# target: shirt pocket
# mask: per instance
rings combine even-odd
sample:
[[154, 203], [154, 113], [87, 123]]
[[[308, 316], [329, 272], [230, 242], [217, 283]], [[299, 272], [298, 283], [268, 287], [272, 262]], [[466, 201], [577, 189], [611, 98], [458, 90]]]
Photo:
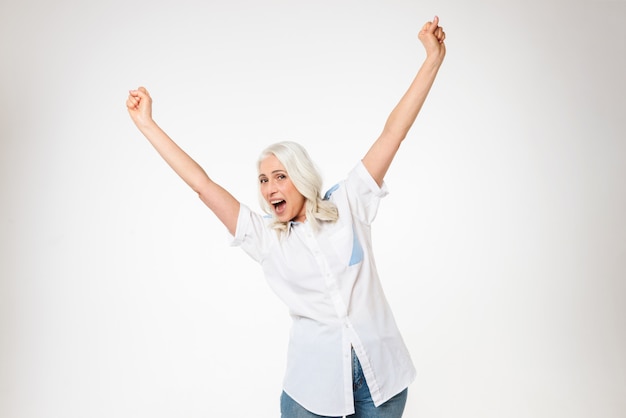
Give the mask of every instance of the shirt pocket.
[[342, 266], [352, 266], [361, 263], [363, 259], [363, 249], [357, 235], [355, 233], [353, 225], [346, 225], [341, 227], [338, 231], [334, 232], [331, 237], [331, 243], [340, 261]]

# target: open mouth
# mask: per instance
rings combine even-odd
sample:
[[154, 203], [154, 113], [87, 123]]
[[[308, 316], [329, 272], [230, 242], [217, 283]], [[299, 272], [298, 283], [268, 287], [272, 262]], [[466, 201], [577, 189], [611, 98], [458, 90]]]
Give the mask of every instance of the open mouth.
[[280, 214], [284, 211], [286, 204], [285, 200], [275, 200], [277, 201], [272, 201], [271, 203], [274, 207], [275, 213]]

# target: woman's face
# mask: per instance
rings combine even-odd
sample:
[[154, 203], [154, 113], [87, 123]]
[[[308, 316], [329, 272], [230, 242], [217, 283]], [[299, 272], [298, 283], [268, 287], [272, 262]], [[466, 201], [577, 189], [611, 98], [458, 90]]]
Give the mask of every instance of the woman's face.
[[290, 221], [303, 222], [306, 217], [305, 198], [297, 189], [289, 177], [287, 172], [281, 162], [272, 154], [261, 161], [259, 168], [259, 180], [261, 193], [275, 215], [280, 221], [285, 223]]

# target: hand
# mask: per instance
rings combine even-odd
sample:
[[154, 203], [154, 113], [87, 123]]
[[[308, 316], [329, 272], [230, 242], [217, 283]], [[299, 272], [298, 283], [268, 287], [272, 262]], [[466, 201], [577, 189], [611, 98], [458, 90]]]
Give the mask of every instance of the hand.
[[442, 27], [438, 26], [439, 19], [436, 15], [432, 22], [426, 22], [419, 33], [418, 37], [424, 46], [428, 57], [433, 57], [443, 59], [446, 52], [446, 48], [444, 42], [446, 36]]
[[143, 87], [140, 87], [136, 90], [130, 90], [128, 98], [126, 102], [129, 114], [134, 122], [138, 127], [147, 125], [148, 123], [152, 122], [152, 100], [147, 90]]

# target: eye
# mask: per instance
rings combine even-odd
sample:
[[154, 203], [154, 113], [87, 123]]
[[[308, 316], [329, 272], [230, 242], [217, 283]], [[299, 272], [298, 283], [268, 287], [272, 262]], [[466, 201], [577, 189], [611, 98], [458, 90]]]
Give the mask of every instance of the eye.
[[288, 177], [284, 174], [281, 174], [277, 175], [277, 177], [279, 180], [283, 180], [287, 178]]
[[268, 181], [268, 179], [266, 178], [260, 178], [259, 181], [261, 184], [269, 182]]

